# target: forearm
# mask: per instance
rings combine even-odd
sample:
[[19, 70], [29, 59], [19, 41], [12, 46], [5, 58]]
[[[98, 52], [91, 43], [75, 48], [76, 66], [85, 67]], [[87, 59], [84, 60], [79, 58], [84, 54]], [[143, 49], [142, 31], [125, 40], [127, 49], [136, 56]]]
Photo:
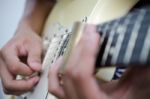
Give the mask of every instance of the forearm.
[[27, 0], [26, 3], [26, 4], [23, 16], [21, 20], [20, 21], [18, 29], [19, 28], [25, 28], [25, 29], [29, 28], [33, 30], [34, 32], [39, 34], [39, 36], [43, 28], [43, 26], [48, 15], [52, 8], [54, 4], [55, 3], [51, 1], [53, 0]]

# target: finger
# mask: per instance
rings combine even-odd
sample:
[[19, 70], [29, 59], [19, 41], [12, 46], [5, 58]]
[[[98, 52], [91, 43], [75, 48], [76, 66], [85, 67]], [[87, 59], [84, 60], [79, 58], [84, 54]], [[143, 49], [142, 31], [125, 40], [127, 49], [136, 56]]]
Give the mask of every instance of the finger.
[[67, 79], [69, 78], [65, 75], [63, 78], [63, 87], [66, 97], [66, 99], [82, 99], [84, 98], [79, 98], [78, 93], [77, 95], [77, 91], [75, 87], [77, 86], [73, 84], [72, 81], [73, 80]]
[[105, 92], [103, 92], [103, 91], [94, 78], [88, 78], [90, 79], [85, 79], [75, 83], [73, 84], [76, 85], [75, 89], [79, 98], [79, 99], [83, 98], [81, 99], [107, 99], [111, 98], [107, 96]]
[[60, 84], [60, 80], [58, 76], [59, 72], [59, 68], [62, 64], [62, 60], [63, 60], [61, 56], [52, 66], [50, 69], [48, 79], [49, 77], [49, 84], [48, 82], [49, 85], [48, 86], [49, 92], [56, 96], [57, 97], [61, 99], [65, 99], [65, 95], [61, 85]]
[[1, 60], [1, 70], [2, 68], [1, 75], [2, 83], [5, 90], [4, 91], [8, 94], [10, 94], [15, 93], [13, 94], [18, 93], [22, 93], [32, 90], [35, 85], [39, 80], [39, 77], [34, 77], [30, 79], [24, 80], [15, 80], [13, 76], [7, 69], [7, 68], [3, 62]]
[[[90, 58], [96, 58], [97, 52], [99, 47], [100, 41], [100, 37], [98, 33], [96, 31], [96, 27], [93, 25], [86, 25], [84, 29], [83, 34], [75, 50], [77, 49], [81, 49], [78, 51], [82, 51], [80, 52], [81, 54], [79, 55], [85, 59]], [[75, 53], [77, 53], [76, 51]]]
[[75, 78], [76, 80], [76, 77], [78, 82], [78, 78], [81, 77], [85, 78], [86, 76], [93, 75], [94, 69], [95, 67], [94, 66], [96, 58], [96, 55], [98, 51], [100, 38], [98, 34], [97, 32], [96, 34], [96, 27], [92, 25], [87, 25], [84, 30], [84, 32], [79, 42], [76, 47], [75, 47], [71, 53], [71, 54], [67, 63], [65, 71], [70, 78]]
[[[77, 50], [81, 52], [76, 52], [76, 51], [73, 53], [75, 53], [74, 55], [79, 55], [81, 60], [79, 60], [79, 62], [76, 68], [78, 68], [81, 72], [82, 74], [91, 71], [91, 73], [93, 73], [95, 66], [94, 67], [97, 56], [98, 50], [99, 50], [100, 38], [99, 34], [96, 31], [96, 26], [92, 25], [86, 25], [86, 26], [83, 32], [84, 32], [82, 37], [81, 38], [81, 39], [78, 44], [75, 50], [78, 49], [79, 49], [81, 50]], [[80, 55], [76, 53], [82, 53]], [[75, 56], [71, 57], [73, 58]], [[88, 69], [85, 69], [86, 68]]]
[[7, 82], [2, 82], [3, 84], [3, 88], [5, 93], [7, 94], [20, 95], [33, 90], [36, 84], [37, 84], [39, 80], [38, 76], [36, 79], [34, 76], [34, 78], [27, 80], [10, 80], [8, 81], [12, 83], [11, 84]]
[[[28, 59], [27, 60], [29, 65], [33, 70], [38, 72], [41, 71], [42, 67], [41, 62], [42, 48], [41, 44], [34, 44], [36, 45], [30, 44], [30, 46], [28, 46]], [[33, 47], [34, 45], [34, 49]]]
[[31, 78], [27, 80], [10, 80], [6, 82], [4, 81], [3, 83], [6, 95], [7, 94], [13, 94], [17, 95], [20, 94], [18, 95], [25, 93], [29, 91], [32, 91], [35, 86], [39, 80], [39, 78], [37, 77], [33, 77], [35, 78]]
[[[94, 97], [92, 98], [95, 99], [100, 96], [99, 95], [95, 95], [94, 92], [96, 93], [100, 93], [99, 88], [97, 85], [96, 81], [92, 78], [94, 70], [94, 64], [96, 59], [96, 55], [99, 47], [99, 41], [100, 39], [98, 33], [96, 33], [96, 29], [95, 26], [91, 25], [87, 25], [81, 38], [78, 44], [72, 52], [66, 67], [66, 69], [65, 78], [68, 80], [64, 80], [67, 82], [64, 82], [66, 85], [67, 86], [70, 84], [71, 87], [68, 87], [67, 88], [69, 94], [69, 90], [74, 90], [74, 93], [76, 93], [73, 97], [78, 96], [79, 99], [81, 98], [86, 99], [93, 99], [90, 97]], [[90, 94], [89, 88], [88, 86], [92, 87], [93, 85], [93, 92], [90, 92], [93, 94]], [[77, 87], [74, 87], [75, 86]]]
[[5, 48], [2, 53], [3, 62], [4, 60], [9, 70], [10, 71], [15, 75], [19, 74], [22, 75], [30, 75], [34, 72], [26, 65], [28, 64], [24, 64], [24, 63], [20, 61], [19, 56], [20, 56], [18, 52], [19, 52], [20, 49], [15, 46], [11, 46], [9, 49], [8, 47], [6, 51]]

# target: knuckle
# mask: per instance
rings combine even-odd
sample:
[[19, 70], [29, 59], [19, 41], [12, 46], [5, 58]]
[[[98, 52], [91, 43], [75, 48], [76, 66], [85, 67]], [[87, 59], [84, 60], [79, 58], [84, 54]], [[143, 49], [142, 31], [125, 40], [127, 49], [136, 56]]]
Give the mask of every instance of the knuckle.
[[12, 67], [8, 66], [10, 70], [13, 74], [17, 74], [18, 70], [18, 67], [14, 65], [10, 66]]
[[55, 93], [56, 95], [58, 91], [56, 87], [49, 87], [48, 90], [49, 92], [55, 95]]
[[72, 79], [78, 79], [79, 73], [74, 67], [68, 67], [67, 69], [66, 67], [65, 74], [65, 75]]
[[74, 81], [78, 81], [84, 79], [84, 77], [87, 75], [83, 74], [85, 73], [80, 70], [80, 69], [72, 67], [68, 67], [70, 68], [66, 68], [65, 72], [65, 76], [66, 76], [70, 79]]
[[72, 75], [72, 70], [73, 72], [72, 67], [70, 67], [67, 65], [64, 71], [65, 75]]
[[83, 80], [84, 79], [86, 75], [85, 75], [79, 71], [75, 71], [77, 72], [73, 72], [71, 76], [71, 79], [74, 81], [78, 81], [76, 82]]

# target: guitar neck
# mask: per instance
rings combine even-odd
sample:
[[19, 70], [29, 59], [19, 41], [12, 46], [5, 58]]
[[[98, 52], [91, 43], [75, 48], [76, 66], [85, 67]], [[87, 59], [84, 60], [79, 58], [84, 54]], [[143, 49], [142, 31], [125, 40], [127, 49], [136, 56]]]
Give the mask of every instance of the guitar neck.
[[146, 6], [140, 9], [136, 9], [130, 12], [125, 16], [113, 21], [102, 24], [97, 26], [97, 31], [100, 33], [101, 37], [101, 45], [97, 60], [96, 65], [97, 66], [119, 66], [138, 65], [145, 65], [150, 64], [150, 6]]

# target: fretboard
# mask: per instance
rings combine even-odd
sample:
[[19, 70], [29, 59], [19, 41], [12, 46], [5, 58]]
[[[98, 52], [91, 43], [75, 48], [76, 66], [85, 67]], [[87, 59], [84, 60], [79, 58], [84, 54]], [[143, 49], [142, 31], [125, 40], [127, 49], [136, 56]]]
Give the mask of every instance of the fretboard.
[[115, 65], [119, 66], [138, 65], [145, 65], [150, 64], [150, 6], [147, 6], [140, 9], [136, 9], [130, 12], [125, 16], [113, 21], [98, 25], [97, 27], [97, 31], [100, 33], [101, 37], [101, 45], [100, 50], [98, 56], [97, 63], [96, 61], [97, 66], [117, 66]]

